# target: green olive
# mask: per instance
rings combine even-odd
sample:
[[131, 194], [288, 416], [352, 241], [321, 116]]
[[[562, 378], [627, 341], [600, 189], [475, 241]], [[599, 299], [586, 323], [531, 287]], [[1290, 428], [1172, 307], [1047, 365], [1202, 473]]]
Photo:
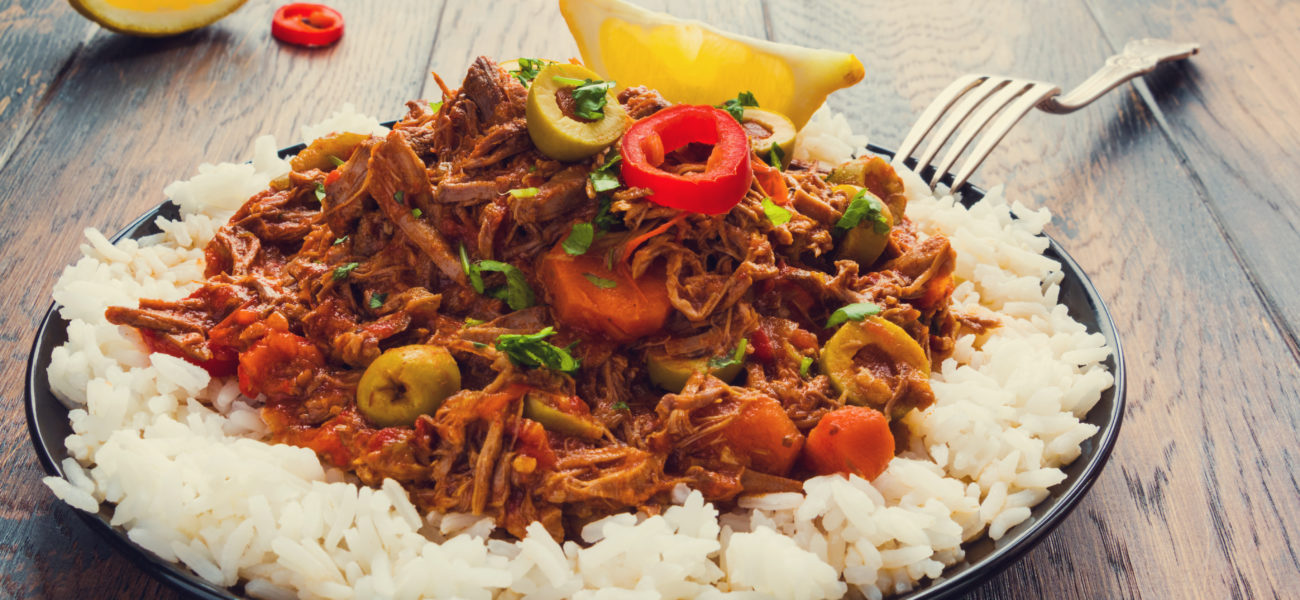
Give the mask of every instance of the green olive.
[[[868, 406], [883, 411], [894, 395], [900, 368], [915, 370], [928, 380], [930, 373], [929, 360], [920, 345], [900, 327], [878, 316], [870, 316], [863, 320], [846, 322], [825, 344], [820, 355], [819, 362], [822, 372], [826, 374], [835, 390], [844, 396], [846, 403]], [[899, 404], [905, 413], [912, 405], [905, 402]], [[886, 415], [895, 418], [902, 415]]]
[[565, 83], [565, 79], [588, 80], [600, 80], [599, 75], [581, 65], [553, 63], [542, 69], [530, 86], [526, 110], [527, 128], [532, 141], [543, 154], [560, 161], [576, 161], [595, 154], [616, 141], [627, 127], [629, 119], [623, 108], [609, 91], [605, 91], [606, 103], [603, 108], [604, 117], [591, 121], [575, 119], [561, 107], [559, 96], [562, 91], [574, 87]]
[[[882, 223], [873, 218], [864, 218], [854, 227], [849, 230], [836, 245], [838, 258], [854, 260], [865, 269], [876, 262], [888, 244], [890, 231], [895, 223], [891, 210], [876, 196], [870, 192], [866, 192], [865, 197], [881, 215], [886, 223]], [[843, 193], [851, 198], [864, 189], [857, 186], [843, 184], [835, 186], [835, 191]]]
[[897, 221], [904, 213], [907, 201], [904, 192], [904, 184], [892, 166], [883, 158], [878, 156], [870, 158], [863, 157], [847, 162], [833, 169], [827, 179], [827, 183], [854, 185], [867, 188], [887, 205]]
[[651, 381], [668, 392], [679, 393], [684, 387], [687, 381], [694, 373], [707, 370], [709, 374], [729, 384], [741, 371], [743, 366], [742, 362], [733, 362], [721, 367], [709, 367], [710, 358], [673, 358], [658, 352], [652, 351], [647, 354], [647, 369]]
[[381, 427], [412, 425], [421, 414], [434, 414], [444, 400], [460, 389], [460, 373], [456, 362], [444, 347], [429, 345], [409, 345], [385, 351], [368, 366], [361, 379], [357, 391], [357, 406], [359, 411], [373, 423]]
[[524, 399], [523, 413], [525, 417], [537, 422], [547, 430], [591, 440], [603, 438], [607, 432], [606, 428], [592, 420], [583, 416], [566, 412], [548, 402], [544, 394], [536, 392], [529, 392]]
[[331, 170], [337, 166], [333, 159], [344, 161], [348, 160], [357, 146], [369, 138], [368, 135], [344, 132], [335, 134], [317, 139], [306, 148], [289, 160], [293, 171], [303, 172], [313, 169], [319, 169], [325, 171]]
[[790, 119], [779, 113], [758, 108], [745, 107], [741, 124], [749, 136], [752, 150], [761, 157], [768, 158], [774, 143], [780, 148], [783, 166], [788, 165], [792, 155], [797, 131]]

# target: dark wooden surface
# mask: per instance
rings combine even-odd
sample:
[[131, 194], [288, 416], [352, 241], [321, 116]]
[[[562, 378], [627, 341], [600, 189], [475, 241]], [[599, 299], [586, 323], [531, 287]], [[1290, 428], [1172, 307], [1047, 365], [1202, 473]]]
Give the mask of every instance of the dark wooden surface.
[[[1300, 178], [1300, 3], [1240, 0], [988, 2], [780, 1], [707, 2], [672, 0], [642, 4], [761, 38], [853, 51], [867, 67], [867, 81], [832, 98], [831, 104], [882, 146], [896, 145], [920, 109], [956, 75], [979, 70], [1070, 84], [1080, 81], [1130, 38], [1156, 36], [1202, 43], [1201, 56], [1123, 87], [1067, 118], [1034, 113], [1013, 131], [976, 176], [976, 183], [1006, 182], [1009, 194], [1057, 215], [1049, 230], [1089, 272], [1117, 320], [1129, 360], [1129, 406], [1118, 446], [1105, 472], [1079, 507], [1044, 543], [972, 594], [973, 598], [1293, 598], [1300, 574], [1300, 494], [1296, 474], [1300, 409], [1300, 268], [1300, 211], [1295, 184]], [[338, 46], [312, 52], [278, 45], [268, 34], [272, 3], [255, 1], [208, 29], [166, 40], [129, 39], [100, 29], [55, 0], [0, 0], [0, 352], [0, 598], [176, 598], [176, 594], [114, 553], [43, 487], [22, 412], [22, 376], [32, 336], [60, 267], [75, 259], [82, 228], [117, 229], [160, 200], [163, 184], [192, 174], [199, 162], [243, 159], [254, 135], [268, 131], [289, 145], [302, 124], [321, 119], [345, 100], [382, 118], [398, 116], [407, 99], [436, 95], [431, 68], [455, 81], [473, 55], [569, 57], [577, 54], [554, 4], [548, 0], [450, 2], [333, 0], [347, 20], [347, 34]]]

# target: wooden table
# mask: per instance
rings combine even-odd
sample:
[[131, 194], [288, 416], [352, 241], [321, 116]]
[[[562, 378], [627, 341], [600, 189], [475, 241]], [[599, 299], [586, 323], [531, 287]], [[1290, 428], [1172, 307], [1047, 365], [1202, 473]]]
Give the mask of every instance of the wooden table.
[[[1300, 5], [1258, 0], [1147, 3], [1113, 0], [940, 2], [731, 0], [727, 2], [645, 1], [640, 3], [762, 38], [853, 51], [867, 67], [867, 81], [832, 98], [831, 104], [880, 145], [895, 146], [921, 108], [955, 76], [976, 70], [1076, 84], [1131, 38], [1151, 36], [1200, 42], [1202, 55], [1124, 87], [1068, 118], [1035, 113], [1010, 134], [974, 179], [979, 183], [1006, 182], [1009, 195], [1056, 213], [1050, 230], [1091, 276], [1116, 318], [1128, 355], [1128, 409], [1118, 446], [1102, 476], [1075, 512], [1039, 547], [972, 595], [981, 598], [1248, 598], [1293, 597], [1300, 578], [1300, 489], [1297, 485], [1300, 407], [1300, 268], [1300, 208], [1294, 186], [1300, 179]], [[60, 1], [4, 0], [0, 2], [0, 242], [0, 331], [4, 352], [0, 433], [0, 597], [171, 598], [178, 596], [115, 553], [46, 490], [24, 424], [21, 381], [31, 340], [59, 269], [74, 260], [83, 227], [116, 230], [160, 200], [164, 183], [191, 175], [201, 161], [244, 160], [254, 135], [270, 131], [285, 145], [298, 141], [298, 126], [321, 119], [346, 100], [367, 113], [393, 119], [408, 99], [438, 97], [430, 69], [457, 82], [472, 56], [574, 56], [577, 52], [551, 0], [461, 2], [332, 0], [347, 18], [347, 36], [333, 48], [305, 50], [280, 45], [268, 36], [273, 4], [255, 1], [213, 27], [161, 41], [120, 37], [86, 21]]]

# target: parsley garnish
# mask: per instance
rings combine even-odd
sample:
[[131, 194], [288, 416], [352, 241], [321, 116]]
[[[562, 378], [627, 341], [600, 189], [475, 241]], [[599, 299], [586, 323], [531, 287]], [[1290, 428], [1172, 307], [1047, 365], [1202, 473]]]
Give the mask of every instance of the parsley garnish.
[[327, 155], [328, 159], [337, 167], [342, 166], [345, 162], [345, 161], [333, 155]]
[[774, 226], [780, 226], [790, 221], [791, 217], [790, 211], [782, 207], [777, 205], [769, 198], [764, 198], [762, 202], [762, 208], [767, 218], [771, 221]]
[[347, 241], [349, 238], [348, 234], [343, 236], [336, 239], [333, 243], [333, 245], [340, 245]]
[[813, 362], [813, 358], [806, 356], [801, 359], [799, 370], [800, 376], [804, 378], [808, 377], [810, 373], [810, 368]]
[[535, 187], [530, 187], [528, 188], [521, 188], [508, 190], [508, 194], [517, 199], [536, 197], [539, 192], [539, 188]]
[[517, 70], [511, 70], [508, 72], [527, 88], [545, 66], [549, 62], [541, 59], [520, 58], [516, 61], [519, 67]]
[[416, 218], [420, 218], [423, 214], [422, 210], [418, 208], [414, 208], [411, 212], [412, 216]]
[[619, 188], [621, 184], [619, 177], [621, 170], [618, 166], [622, 159], [621, 154], [616, 147], [606, 157], [605, 162], [590, 173], [589, 178], [595, 192], [601, 193]]
[[617, 286], [617, 282], [612, 280], [602, 278], [590, 273], [583, 273], [584, 278], [585, 278], [595, 286], [602, 289], [609, 289]]
[[480, 272], [485, 271], [501, 272], [506, 275], [507, 283], [506, 288], [496, 288], [490, 293], [494, 297], [505, 300], [512, 310], [521, 310], [533, 306], [535, 302], [535, 296], [522, 271], [516, 267], [510, 264], [492, 260], [483, 260], [477, 262], [473, 268]]
[[434, 102], [430, 102], [428, 105], [432, 112], [436, 113], [440, 110], [443, 105], [443, 101], [438, 101]]
[[486, 348], [487, 344], [481, 342], [473, 341], [475, 342], [471, 342], [474, 348], [479, 349]]
[[607, 252], [606, 257], [606, 266], [607, 270], [613, 271], [616, 253], [616, 248], [611, 247]]
[[625, 411], [630, 410], [629, 405], [625, 402], [620, 400], [615, 402], [611, 405], [611, 409], [616, 410], [621, 410]]
[[320, 202], [325, 198], [326, 192], [324, 186], [322, 182], [315, 182], [315, 191], [314, 193], [317, 201]]
[[553, 80], [563, 85], [572, 86], [571, 92], [574, 102], [574, 114], [584, 119], [591, 120], [599, 120], [604, 118], [604, 108], [607, 103], [607, 91], [615, 86], [617, 82], [587, 79], [581, 80], [574, 78], [555, 76]]
[[619, 216], [611, 213], [612, 200], [608, 197], [602, 196], [599, 201], [598, 211], [592, 222], [595, 227], [601, 231], [607, 231], [623, 223], [623, 219]]
[[334, 280], [340, 280], [345, 278], [354, 270], [359, 266], [359, 262], [351, 262], [346, 265], [338, 267], [334, 270], [332, 275]]
[[708, 364], [709, 368], [715, 370], [742, 363], [743, 362], [748, 342], [747, 338], [742, 338], [734, 351], [726, 355], [713, 357], [709, 359]]
[[580, 361], [572, 356], [568, 350], [553, 345], [543, 340], [557, 332], [549, 326], [533, 334], [505, 334], [498, 336], [495, 345], [496, 349], [506, 354], [511, 361], [518, 365], [528, 367], [543, 367], [556, 371], [570, 373], [576, 371], [581, 365]]
[[890, 225], [882, 210], [883, 206], [877, 198], [866, 190], [862, 189], [853, 197], [841, 218], [835, 224], [836, 228], [846, 230], [851, 229], [859, 224], [864, 218], [872, 221], [875, 233], [883, 235], [889, 231]]
[[370, 298], [368, 304], [371, 309], [377, 309], [381, 307], [384, 302], [386, 298], [386, 293], [374, 293]]
[[773, 142], [769, 150], [768, 155], [769, 163], [779, 171], [784, 171], [784, 166], [783, 164], [785, 153], [776, 142]]
[[581, 255], [587, 252], [594, 238], [594, 226], [590, 223], [578, 223], [573, 225], [570, 233], [562, 243], [562, 247], [567, 254], [572, 255]]
[[738, 94], [736, 98], [728, 100], [722, 104], [717, 106], [730, 114], [738, 122], [743, 122], [744, 107], [758, 107], [759, 105], [753, 94], [749, 90]]
[[472, 288], [476, 293], [483, 294], [485, 289], [481, 274], [478, 268], [470, 264], [466, 250], [463, 244], [460, 247], [459, 255], [462, 269], [468, 278]]
[[471, 327], [483, 324], [485, 321], [478, 319], [472, 318], [466, 318], [465, 325]]
[[404, 191], [396, 191], [393, 196], [394, 201], [399, 204], [403, 204], [404, 200]]
[[868, 302], [856, 303], [847, 305], [833, 312], [827, 321], [826, 328], [833, 328], [849, 320], [857, 321], [861, 321], [870, 316], [875, 315], [881, 312], [881, 308], [878, 305]]

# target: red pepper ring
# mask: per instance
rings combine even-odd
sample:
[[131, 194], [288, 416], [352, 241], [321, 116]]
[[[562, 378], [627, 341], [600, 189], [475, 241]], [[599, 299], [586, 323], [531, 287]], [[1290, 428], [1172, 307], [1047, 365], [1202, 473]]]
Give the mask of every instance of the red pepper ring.
[[318, 47], [333, 44], [343, 36], [344, 23], [342, 15], [337, 11], [325, 5], [309, 3], [293, 3], [279, 7], [273, 17], [271, 32], [275, 38], [285, 43], [308, 47]]
[[[685, 211], [709, 214], [725, 213], [745, 196], [753, 178], [748, 137], [741, 125], [727, 112], [710, 106], [698, 105], [678, 105], [660, 111], [633, 124], [626, 132], [621, 141], [622, 166], [621, 175], [628, 186], [647, 188], [653, 192], [647, 199], [661, 205]], [[676, 174], [660, 169], [667, 154], [690, 143], [708, 144], [713, 146], [703, 172]]]

